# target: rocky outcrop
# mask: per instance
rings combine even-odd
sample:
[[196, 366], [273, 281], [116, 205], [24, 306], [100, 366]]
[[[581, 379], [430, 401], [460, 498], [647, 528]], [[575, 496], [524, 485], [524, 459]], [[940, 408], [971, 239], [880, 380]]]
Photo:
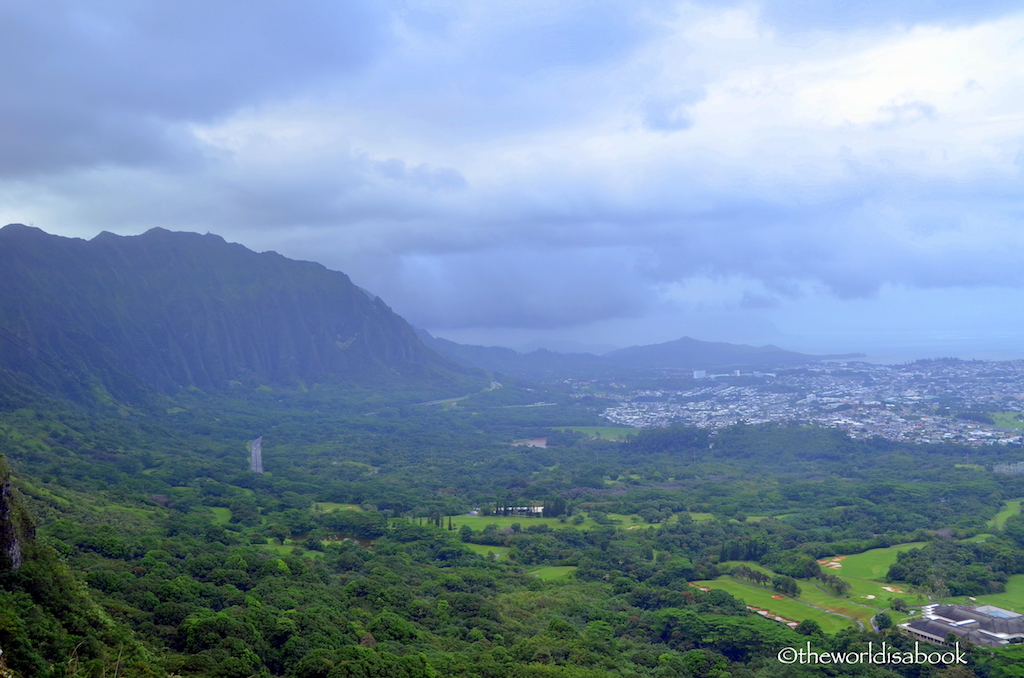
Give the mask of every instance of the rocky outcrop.
[[0, 455], [0, 571], [20, 569], [24, 562], [24, 546], [27, 541], [35, 538], [34, 526], [25, 508], [14, 494], [11, 483], [10, 472], [5, 460]]

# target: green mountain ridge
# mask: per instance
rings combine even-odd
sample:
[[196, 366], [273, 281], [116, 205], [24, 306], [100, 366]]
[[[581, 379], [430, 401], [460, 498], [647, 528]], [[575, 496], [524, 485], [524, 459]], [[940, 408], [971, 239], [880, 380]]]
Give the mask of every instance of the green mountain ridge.
[[7, 372], [21, 375], [43, 390], [83, 390], [83, 380], [120, 398], [139, 399], [151, 388], [168, 394], [182, 388], [219, 389], [235, 383], [300, 385], [328, 381], [371, 383], [424, 382], [450, 386], [466, 379], [465, 370], [423, 345], [412, 328], [380, 299], [368, 296], [344, 275], [315, 263], [290, 260], [274, 252], [257, 253], [216, 236], [153, 229], [139, 236], [119, 236], [105, 232], [88, 241], [50, 235], [38, 229], [12, 223], [0, 230], [0, 361]]

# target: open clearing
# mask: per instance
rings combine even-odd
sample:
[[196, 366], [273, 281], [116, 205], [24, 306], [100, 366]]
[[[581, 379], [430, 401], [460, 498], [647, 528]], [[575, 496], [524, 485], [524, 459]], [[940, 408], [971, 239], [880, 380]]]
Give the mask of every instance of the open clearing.
[[213, 515], [213, 523], [223, 525], [229, 523], [232, 516], [231, 509], [224, 507], [210, 507], [209, 510]]
[[535, 576], [543, 580], [548, 581], [569, 576], [576, 571], [577, 566], [547, 566], [528, 571], [528, 574]]
[[465, 543], [463, 545], [478, 555], [485, 557], [492, 553], [499, 561], [508, 551], [507, 547], [481, 544]]
[[[291, 555], [295, 547], [302, 546], [298, 543], [288, 539], [284, 545], [276, 544], [261, 544], [255, 545], [258, 549], [265, 550], [280, 556]], [[302, 555], [307, 558], [321, 558], [325, 555], [322, 551], [309, 550], [305, 550]]]
[[967, 604], [988, 604], [1020, 612], [1024, 612], [1024, 574], [1016, 574], [1010, 576], [1006, 585], [1006, 591], [1002, 593], [979, 596], [977, 603], [971, 602]]
[[798, 622], [807, 619], [814, 619], [826, 633], [835, 633], [854, 624], [852, 620], [828, 612], [786, 596], [778, 597], [778, 593], [758, 586], [741, 582], [729, 577], [693, 582], [697, 586], [723, 590], [743, 601], [749, 606], [769, 610], [776, 615]]
[[[514, 524], [518, 523], [524, 531], [530, 526], [543, 524], [548, 526], [552, 529], [574, 528], [579, 529], [593, 529], [599, 525], [588, 517], [582, 523], [577, 525], [570, 519], [563, 524], [556, 518], [546, 518], [523, 516], [488, 516], [464, 514], [451, 516], [452, 525], [457, 529], [463, 525], [468, 525], [475, 531], [482, 531], [487, 525], [496, 524], [500, 528], [510, 527]], [[608, 513], [607, 517], [611, 520], [616, 521], [614, 525], [621, 528], [636, 528], [641, 529], [656, 528], [665, 523], [650, 524], [645, 522], [636, 515], [614, 514]], [[691, 513], [691, 517], [695, 520], [712, 519], [710, 514]], [[676, 521], [675, 515], [666, 522], [672, 523]], [[639, 519], [635, 523], [634, 518]]]
[[835, 568], [822, 564], [823, 570], [840, 576], [879, 581], [885, 577], [890, 566], [897, 561], [897, 553], [924, 546], [924, 542], [913, 542], [884, 548], [872, 549], [862, 553], [845, 556], [838, 556], [829, 560], [838, 560], [840, 567]]
[[993, 420], [998, 427], [1009, 429], [1024, 429], [1024, 422], [1020, 418], [1024, 413], [1018, 412], [997, 412], [992, 414]]
[[345, 510], [362, 511], [361, 507], [357, 505], [337, 503], [333, 502], [316, 502], [314, 505], [314, 510], [317, 511], [330, 512], [336, 510]]
[[[898, 553], [923, 546], [924, 542], [914, 542], [878, 549], [874, 549], [858, 554], [821, 559], [822, 569], [841, 578], [851, 585], [851, 591], [844, 597], [839, 597], [813, 580], [798, 579], [803, 594], [797, 599], [787, 598], [772, 605], [772, 591], [726, 576], [713, 581], [696, 582], [705, 586], [726, 590], [749, 605], [769, 609], [784, 617], [798, 621], [813, 619], [830, 633], [854, 623], [836, 615], [844, 615], [860, 621], [866, 628], [870, 628], [870, 618], [881, 610], [886, 610], [897, 624], [907, 617], [889, 608], [892, 598], [903, 598], [910, 605], [922, 605], [928, 602], [924, 597], [911, 592], [904, 586], [881, 581], [897, 558]], [[1017, 582], [1012, 578], [1005, 594], [985, 597], [985, 601], [997, 605], [1001, 602], [1014, 603], [1024, 606], [1024, 575], [1015, 575]], [[754, 569], [769, 572], [753, 563], [742, 563]], [[831, 562], [840, 567], [828, 567]]]
[[627, 436], [633, 435], [634, 437], [639, 431], [639, 429], [626, 427], [608, 427], [586, 426], [573, 426], [569, 427], [555, 427], [555, 430], [566, 431], [573, 431], [585, 434], [591, 437], [599, 437], [608, 440], [625, 440]]
[[1022, 499], [1007, 500], [1004, 507], [993, 519], [989, 521], [988, 525], [997, 529], [1001, 529], [1008, 518], [1019, 513], [1021, 507]]

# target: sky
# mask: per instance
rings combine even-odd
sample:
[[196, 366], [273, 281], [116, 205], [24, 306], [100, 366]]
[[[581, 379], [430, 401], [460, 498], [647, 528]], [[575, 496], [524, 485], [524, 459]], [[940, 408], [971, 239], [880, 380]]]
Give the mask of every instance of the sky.
[[241, 0], [160, 2], [143, 0], [8, 0], [0, 5], [0, 223], [29, 223], [50, 233], [89, 239], [103, 231], [132, 236], [154, 227], [215, 234], [258, 251], [272, 250], [342, 271], [420, 328], [466, 344], [615, 347], [663, 342], [684, 336], [823, 353], [862, 352], [881, 362], [927, 357], [1024, 358], [1024, 228], [1024, 9], [1018, 1], [810, 0], [747, 2], [460, 0]]

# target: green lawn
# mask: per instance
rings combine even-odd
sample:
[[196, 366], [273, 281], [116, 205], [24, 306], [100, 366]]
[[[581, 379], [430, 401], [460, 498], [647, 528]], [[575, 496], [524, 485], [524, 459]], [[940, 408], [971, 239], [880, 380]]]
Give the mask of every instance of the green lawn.
[[1019, 419], [1024, 413], [1018, 412], [999, 412], [991, 414], [996, 425], [1002, 428], [1013, 429], [1024, 429], [1024, 422]]
[[[561, 529], [572, 527], [579, 529], [593, 529], [599, 525], [587, 517], [582, 524], [577, 525], [570, 519], [563, 524], [556, 518], [547, 518], [516, 516], [485, 516], [464, 514], [451, 517], [452, 525], [457, 529], [463, 525], [467, 525], [476, 531], [482, 531], [488, 524], [496, 524], [500, 528], [505, 528], [517, 523], [525, 530], [528, 526], [543, 524], [547, 525], [552, 529]], [[661, 524], [650, 524], [640, 520], [634, 523], [633, 518], [640, 516], [620, 514], [606, 514], [609, 519], [618, 521], [615, 525], [622, 528], [658, 528]], [[710, 519], [710, 514], [690, 514], [696, 520], [702, 520], [705, 515]], [[676, 522], [674, 515], [668, 522]]]
[[[266, 544], [254, 545], [259, 549], [265, 550], [280, 556], [292, 554], [294, 548], [300, 544], [287, 540], [285, 544], [281, 545], [276, 543], [272, 544]], [[321, 558], [325, 555], [321, 551], [309, 550], [303, 551], [303, 557], [310, 558]]]
[[313, 509], [325, 512], [330, 512], [336, 510], [345, 510], [362, 511], [361, 507], [356, 505], [331, 502], [316, 502]]
[[852, 620], [816, 608], [787, 596], [773, 598], [777, 593], [754, 585], [741, 582], [728, 577], [718, 579], [693, 582], [694, 585], [723, 590], [751, 606], [769, 610], [775, 614], [797, 622], [807, 619], [814, 619], [826, 633], [835, 633], [854, 624]]
[[1008, 500], [1005, 504], [1004, 509], [997, 514], [993, 519], [989, 521], [988, 525], [997, 529], [1001, 529], [1006, 521], [1010, 516], [1018, 514], [1020, 510], [1022, 499], [1016, 499], [1014, 500]]
[[998, 594], [984, 595], [978, 597], [978, 603], [971, 602], [968, 604], [989, 604], [1015, 611], [1024, 612], [1024, 574], [1017, 574], [1010, 576], [1006, 585], [1006, 591]]
[[524, 529], [530, 526], [544, 524], [553, 529], [572, 527], [583, 529], [593, 528], [596, 524], [588, 518], [580, 525], [574, 525], [571, 519], [565, 523], [560, 523], [557, 518], [542, 518], [518, 516], [492, 516], [466, 515], [451, 516], [452, 525], [457, 529], [463, 525], [468, 525], [475, 531], [482, 531], [487, 525], [496, 524], [500, 528], [505, 528], [517, 523]]
[[576, 570], [577, 566], [548, 566], [531, 570], [527, 573], [546, 581], [571, 576]]
[[607, 427], [585, 426], [574, 426], [570, 427], [556, 427], [556, 430], [580, 432], [591, 437], [599, 437], [608, 440], [623, 440], [630, 435], [636, 436], [640, 429], [625, 427]]
[[986, 533], [982, 533], [962, 540], [960, 540], [964, 542], [977, 543], [982, 543], [994, 538], [994, 535]]
[[209, 507], [209, 511], [213, 514], [213, 520], [214, 524], [219, 524], [221, 525], [229, 523], [232, 515], [230, 509], [223, 507]]
[[827, 572], [847, 577], [872, 580], [880, 580], [885, 577], [890, 566], [896, 562], [897, 554], [900, 552], [923, 546], [925, 542], [913, 542], [885, 548], [873, 549], [862, 553], [845, 556], [838, 556], [828, 559], [840, 563], [840, 568], [830, 568], [823, 564], [822, 569]]
[[506, 547], [481, 544], [464, 543], [465, 546], [475, 553], [486, 558], [490, 554], [496, 555], [496, 559], [500, 560], [502, 556], [506, 554], [508, 550]]
[[[839, 575], [842, 579], [851, 585], [851, 589], [847, 596], [851, 600], [861, 604], [878, 607], [885, 610], [889, 605], [889, 601], [893, 598], [902, 598], [912, 605], [928, 603], [926, 599], [918, 597], [910, 592], [909, 587], [900, 583], [889, 584], [884, 582], [866, 579], [855, 578]], [[886, 590], [885, 586], [895, 590], [892, 591]]]
[[812, 580], [798, 580], [802, 592], [799, 600], [809, 604], [829, 610], [836, 613], [857, 619], [864, 624], [865, 628], [869, 627], [871, 617], [882, 610], [887, 609], [887, 600], [869, 599], [853, 594], [845, 598], [837, 597], [826, 589], [816, 586]]

